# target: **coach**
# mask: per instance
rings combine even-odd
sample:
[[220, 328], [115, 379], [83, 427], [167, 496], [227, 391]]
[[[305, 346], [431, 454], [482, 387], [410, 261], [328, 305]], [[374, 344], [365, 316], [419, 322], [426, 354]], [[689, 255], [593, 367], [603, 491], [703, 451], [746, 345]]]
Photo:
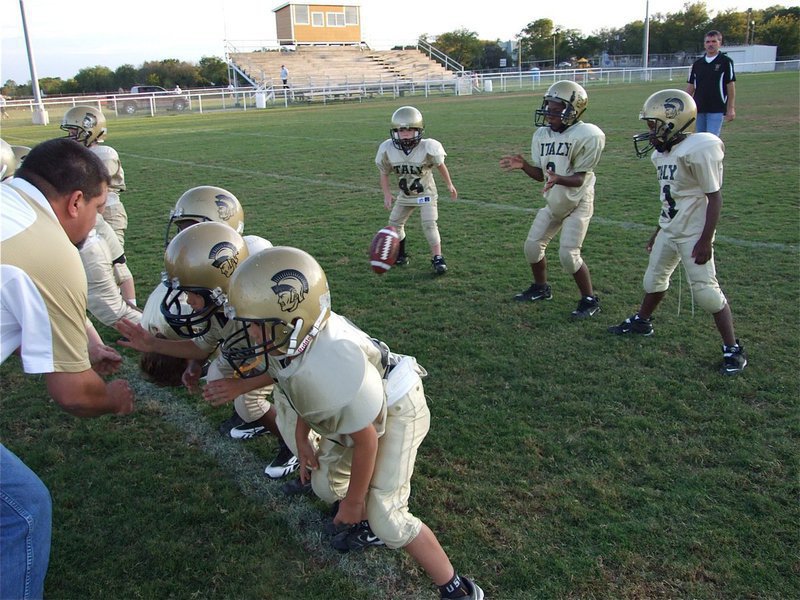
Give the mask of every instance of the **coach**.
[[[126, 380], [104, 381], [99, 374], [114, 373], [122, 361], [118, 352], [104, 345], [86, 319], [87, 281], [77, 248], [94, 226], [98, 208], [105, 203], [109, 178], [103, 163], [90, 150], [63, 137], [42, 143], [32, 149], [13, 178], [0, 185], [0, 362], [17, 352], [26, 373], [43, 374], [48, 393], [65, 411], [80, 417], [132, 413], [134, 406], [134, 395]], [[17, 456], [0, 443], [0, 598], [41, 598], [49, 560], [52, 506], [49, 492], [41, 480]]]
[[724, 37], [718, 30], [707, 32], [704, 39], [705, 55], [694, 62], [687, 83], [686, 92], [694, 98], [697, 108], [696, 132], [709, 132], [720, 137], [723, 120], [732, 121], [735, 117], [735, 81], [734, 62], [724, 53], [719, 51]]

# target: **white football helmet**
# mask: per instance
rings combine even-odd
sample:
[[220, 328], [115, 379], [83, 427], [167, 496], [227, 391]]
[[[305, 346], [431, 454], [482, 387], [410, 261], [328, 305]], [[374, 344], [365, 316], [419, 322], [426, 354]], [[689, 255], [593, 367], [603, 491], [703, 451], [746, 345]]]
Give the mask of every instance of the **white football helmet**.
[[298, 355], [307, 349], [331, 314], [331, 301], [326, 275], [313, 256], [297, 248], [279, 246], [264, 250], [252, 256], [239, 267], [230, 282], [225, 312], [227, 317], [241, 322], [243, 328], [224, 341], [222, 354], [242, 377], [253, 377], [266, 371], [266, 355], [270, 353], [287, 357]]
[[68, 133], [68, 137], [86, 145], [87, 147], [96, 142], [101, 142], [107, 131], [106, 124], [106, 120], [102, 112], [97, 108], [90, 106], [75, 106], [67, 111], [62, 120], [60, 128]]
[[[563, 126], [568, 127], [578, 121], [588, 106], [588, 95], [582, 86], [572, 81], [564, 80], [553, 83], [548, 89], [544, 96], [541, 107], [535, 113], [535, 125], [539, 127], [548, 125], [547, 118], [553, 116], [559, 117]], [[548, 107], [548, 101], [562, 102], [566, 107], [558, 114], [551, 114]]]
[[676, 89], [667, 89], [655, 93], [646, 99], [638, 119], [648, 122], [649, 132], [634, 135], [633, 139], [636, 155], [641, 158], [647, 155], [654, 149], [660, 152], [667, 151], [686, 136], [686, 130], [695, 122], [697, 113], [696, 104], [692, 96], [682, 90]]
[[[224, 304], [232, 276], [237, 268], [249, 255], [245, 241], [236, 231], [221, 223], [206, 222], [198, 224], [178, 233], [166, 249], [164, 257], [164, 272], [161, 279], [167, 289], [161, 304], [161, 312], [167, 322], [178, 335], [185, 338], [199, 337], [209, 331], [213, 316], [222, 317]], [[187, 291], [201, 296], [205, 302], [201, 308], [192, 308], [190, 313], [185, 312], [186, 301], [183, 295]]]
[[[218, 222], [228, 225], [238, 233], [242, 235], [244, 228], [244, 212], [238, 199], [230, 192], [220, 187], [204, 185], [192, 188], [183, 193], [171, 211], [165, 235], [165, 243], [169, 243], [171, 238], [176, 232], [196, 223], [205, 222]], [[176, 231], [171, 231], [174, 224]]]
[[[396, 110], [393, 114], [391, 120], [391, 124], [390, 135], [394, 146], [403, 151], [407, 156], [418, 145], [422, 138], [424, 127], [424, 122], [421, 112], [416, 108], [409, 106], [405, 106]], [[405, 139], [401, 139], [399, 133], [400, 129], [407, 129], [415, 131], [414, 138]]]

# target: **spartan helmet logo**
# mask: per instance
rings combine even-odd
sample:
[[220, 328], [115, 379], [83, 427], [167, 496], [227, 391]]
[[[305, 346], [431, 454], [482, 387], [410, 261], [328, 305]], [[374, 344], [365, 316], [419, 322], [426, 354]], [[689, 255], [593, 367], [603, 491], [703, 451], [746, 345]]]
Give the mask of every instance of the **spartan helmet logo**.
[[97, 118], [91, 113], [87, 112], [83, 117], [82, 122], [82, 127], [86, 130], [91, 130], [97, 126], [98, 122]]
[[684, 109], [684, 103], [680, 98], [674, 97], [665, 100], [664, 106], [665, 112], [665, 116], [669, 119], [674, 119], [678, 117], [682, 113]]
[[275, 284], [271, 289], [276, 294], [278, 302], [282, 311], [291, 313], [296, 310], [304, 300], [309, 290], [309, 286], [307, 278], [299, 271], [295, 269], [288, 269], [279, 272], [271, 278]]
[[239, 255], [236, 247], [231, 243], [226, 241], [215, 244], [209, 253], [208, 258], [212, 260], [212, 266], [220, 270], [224, 277], [230, 278], [234, 272], [239, 262]]
[[231, 197], [223, 194], [217, 194], [215, 197], [215, 201], [220, 219], [226, 222], [230, 220], [235, 214], [235, 202]]

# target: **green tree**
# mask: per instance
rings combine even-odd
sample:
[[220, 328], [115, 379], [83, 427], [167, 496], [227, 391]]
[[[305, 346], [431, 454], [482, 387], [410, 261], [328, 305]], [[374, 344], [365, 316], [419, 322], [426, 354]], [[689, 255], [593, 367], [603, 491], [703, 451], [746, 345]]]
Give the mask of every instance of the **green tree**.
[[441, 34], [436, 37], [434, 44], [437, 48], [461, 64], [466, 68], [470, 69], [474, 69], [480, 62], [483, 51], [483, 46], [476, 33], [463, 28], [458, 30]]
[[97, 65], [98, 66], [81, 69], [75, 76], [75, 81], [77, 85], [77, 91], [85, 93], [104, 92], [109, 92], [115, 90], [114, 81], [114, 73], [108, 68], [103, 66]]
[[138, 82], [139, 72], [132, 64], [122, 64], [114, 72], [114, 78], [115, 86], [124, 90], [128, 90]]
[[522, 63], [535, 62], [539, 63], [553, 60], [553, 45], [555, 36], [556, 50], [557, 54], [559, 50], [559, 44], [563, 41], [558, 39], [553, 21], [551, 19], [543, 18], [529, 23], [516, 37], [521, 45]]
[[213, 85], [220, 86], [227, 85], [228, 81], [228, 66], [226, 62], [217, 57], [211, 57], [207, 56], [200, 59], [199, 64], [200, 85]]
[[777, 46], [777, 56], [797, 56], [800, 52], [800, 10], [794, 7], [794, 11], [788, 10], [773, 14], [764, 22], [755, 24], [755, 43]]
[[482, 53], [477, 64], [472, 68], [484, 70], [495, 70], [500, 68], [501, 59], [506, 59], [506, 64], [510, 66], [511, 62], [510, 58], [506, 51], [501, 47], [499, 39], [494, 41], [482, 41], [483, 48]]

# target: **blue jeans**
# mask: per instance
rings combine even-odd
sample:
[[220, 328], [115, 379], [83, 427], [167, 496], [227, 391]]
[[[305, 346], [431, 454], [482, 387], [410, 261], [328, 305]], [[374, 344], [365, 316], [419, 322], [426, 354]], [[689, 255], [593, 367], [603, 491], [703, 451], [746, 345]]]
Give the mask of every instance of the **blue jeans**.
[[724, 119], [724, 113], [698, 113], [696, 123], [696, 133], [709, 132], [719, 137]]
[[44, 582], [49, 560], [51, 537], [52, 506], [49, 492], [40, 478], [13, 453], [0, 443], [0, 572], [0, 599], [34, 599], [43, 597]]

